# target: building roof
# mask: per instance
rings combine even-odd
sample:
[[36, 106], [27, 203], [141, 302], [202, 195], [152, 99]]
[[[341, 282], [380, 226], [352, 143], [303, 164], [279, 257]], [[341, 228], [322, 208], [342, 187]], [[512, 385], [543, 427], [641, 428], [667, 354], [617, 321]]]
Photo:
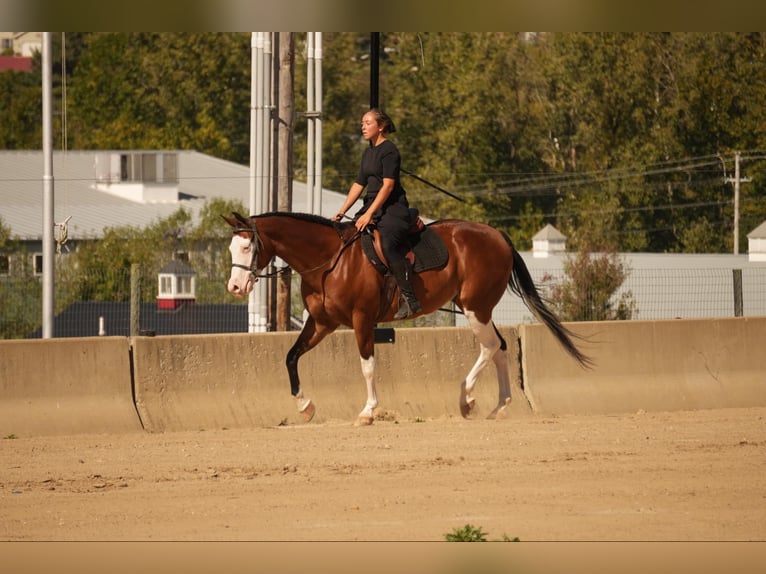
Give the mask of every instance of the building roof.
[[[159, 309], [156, 303], [141, 303], [139, 314], [139, 327], [142, 332], [159, 335], [225, 333], [248, 332], [248, 321], [247, 304], [185, 304], [176, 309], [170, 310]], [[58, 315], [53, 322], [53, 337], [89, 337], [98, 336], [102, 324], [106, 336], [130, 336], [130, 302], [75, 302]], [[41, 338], [41, 328], [30, 334], [29, 338]]]
[[163, 266], [157, 273], [163, 274], [186, 275], [196, 275], [195, 271], [189, 266], [182, 262], [178, 260], [172, 260], [172, 261]]
[[[54, 222], [59, 223], [71, 216], [68, 226], [69, 240], [96, 239], [102, 237], [104, 228], [122, 226], [144, 227], [169, 216], [182, 207], [188, 211], [195, 223], [206, 201], [213, 198], [241, 201], [245, 206], [249, 206], [250, 188], [250, 167], [193, 151], [176, 151], [178, 158], [178, 201], [163, 203], [139, 203], [95, 188], [96, 176], [96, 156], [111, 152], [99, 151], [54, 151], [53, 159]], [[0, 217], [4, 225], [10, 227], [12, 237], [27, 241], [42, 240], [44, 163], [42, 150], [0, 151]], [[337, 213], [345, 198], [345, 194], [323, 189], [321, 215], [329, 217]], [[306, 183], [293, 180], [293, 212], [308, 212]], [[132, 150], [118, 150], [113, 153], [131, 153]]]
[[753, 230], [746, 236], [750, 239], [766, 239], [766, 220], [763, 222]]
[[546, 240], [551, 241], [562, 241], [566, 239], [566, 236], [563, 234], [552, 225], [548, 223], [537, 233], [532, 237], [533, 241], [542, 241]]
[[29, 57], [13, 56], [0, 56], [0, 72], [10, 71], [25, 72], [32, 72], [33, 58]]

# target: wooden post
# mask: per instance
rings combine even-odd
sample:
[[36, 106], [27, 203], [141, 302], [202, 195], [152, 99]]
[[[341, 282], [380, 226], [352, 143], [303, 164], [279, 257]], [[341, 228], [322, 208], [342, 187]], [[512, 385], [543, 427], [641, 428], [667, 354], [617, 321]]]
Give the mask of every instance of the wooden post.
[[735, 317], [743, 317], [743, 300], [742, 277], [742, 269], [733, 269], [733, 283], [734, 305], [734, 313]]
[[141, 294], [140, 290], [141, 282], [141, 265], [135, 263], [131, 265], [130, 286], [130, 336], [135, 337], [139, 335], [140, 331], [140, 316]]

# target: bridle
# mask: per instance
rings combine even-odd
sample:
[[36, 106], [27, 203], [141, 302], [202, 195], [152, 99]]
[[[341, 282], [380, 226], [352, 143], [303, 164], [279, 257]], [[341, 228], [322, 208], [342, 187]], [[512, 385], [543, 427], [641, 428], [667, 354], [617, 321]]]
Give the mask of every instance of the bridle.
[[253, 237], [250, 241], [253, 246], [251, 260], [248, 266], [236, 263], [232, 263], [232, 268], [239, 268], [248, 271], [254, 282], [258, 282], [259, 278], [266, 278], [275, 277], [288, 272], [290, 267], [286, 266], [269, 273], [259, 274], [257, 266], [258, 262], [257, 258], [259, 252], [258, 245], [260, 241], [254, 221], [251, 227], [247, 227], [241, 226], [233, 228], [233, 235], [244, 232], [252, 233]]
[[[233, 228], [233, 234], [235, 235], [242, 232], [251, 233], [253, 237], [250, 241], [253, 246], [251, 260], [248, 266], [236, 263], [232, 263], [231, 267], [242, 269], [249, 272], [255, 283], [260, 278], [271, 278], [288, 273], [291, 268], [289, 265], [282, 267], [272, 272], [258, 274], [257, 262], [259, 250], [257, 245], [261, 243], [254, 221], [251, 221], [252, 226], [239, 226]], [[321, 269], [334, 260], [335, 260], [330, 270], [336, 266], [342, 252], [361, 236], [361, 232], [356, 231], [353, 236], [345, 240], [340, 236], [342, 243], [341, 248], [337, 254], [330, 259], [312, 268], [297, 272], [300, 275], [308, 273]]]

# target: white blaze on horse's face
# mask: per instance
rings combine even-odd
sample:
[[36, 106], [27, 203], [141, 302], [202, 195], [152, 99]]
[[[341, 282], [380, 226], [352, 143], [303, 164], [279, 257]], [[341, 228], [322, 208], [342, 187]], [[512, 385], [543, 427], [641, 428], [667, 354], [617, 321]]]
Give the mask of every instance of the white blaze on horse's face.
[[254, 256], [254, 244], [246, 237], [235, 234], [232, 238], [229, 248], [232, 259], [231, 275], [227, 287], [229, 292], [236, 296], [248, 295], [252, 290], [254, 286], [254, 279], [249, 270]]

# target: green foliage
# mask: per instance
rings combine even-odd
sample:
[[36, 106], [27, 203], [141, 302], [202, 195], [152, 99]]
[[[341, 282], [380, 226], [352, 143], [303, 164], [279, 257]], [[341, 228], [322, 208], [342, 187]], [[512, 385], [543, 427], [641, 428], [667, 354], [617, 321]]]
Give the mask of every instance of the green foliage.
[[[562, 282], [551, 286], [549, 299], [560, 318], [568, 321], [630, 320], [637, 311], [631, 291], [621, 293], [615, 303], [615, 295], [626, 279], [630, 271], [615, 252], [592, 253], [587, 249], [583, 249], [573, 257], [569, 257], [564, 263], [565, 278]], [[551, 276], [544, 276], [543, 282], [551, 281]]]
[[481, 527], [476, 527], [470, 524], [467, 524], [460, 529], [454, 528], [452, 532], [445, 535], [445, 540], [449, 542], [486, 542], [487, 533], [484, 532]]
[[[487, 533], [483, 531], [481, 527], [474, 526], [470, 524], [466, 524], [461, 529], [453, 528], [452, 532], [445, 535], [445, 540], [449, 542], [487, 542]], [[519, 537], [509, 538], [505, 533], [500, 541], [509, 542], [519, 542]]]
[[41, 321], [42, 311], [42, 285], [27, 264], [28, 259], [24, 250], [11, 236], [10, 229], [0, 217], [0, 255], [11, 257], [8, 276], [0, 276], [0, 339], [24, 338], [38, 327]]
[[29, 272], [19, 278], [0, 278], [0, 339], [8, 339], [25, 338], [40, 325], [42, 314], [42, 286], [40, 281]]
[[199, 222], [193, 222], [189, 213], [182, 208], [171, 215], [143, 228], [120, 226], [105, 229], [103, 239], [97, 242], [82, 243], [69, 258], [68, 264], [59, 270], [58, 275], [63, 295], [57, 299], [57, 305], [64, 307], [74, 301], [130, 301], [130, 271], [133, 264], [140, 264], [142, 276], [141, 300], [151, 302], [156, 295], [155, 277], [158, 271], [179, 253], [194, 254], [187, 263], [197, 272], [197, 301], [204, 303], [222, 302], [225, 297], [224, 279], [227, 275], [229, 263], [224, 241], [231, 235], [220, 215], [246, 211], [241, 202], [213, 199], [201, 209]]
[[41, 79], [38, 73], [0, 72], [0, 132], [0, 149], [40, 149], [42, 140], [42, 132], [40, 128], [40, 112], [42, 105], [42, 98]]
[[93, 33], [86, 38], [87, 47], [78, 63], [69, 85], [70, 146], [79, 148], [113, 149], [192, 149], [234, 161], [246, 162], [249, 156], [249, 34], [241, 33], [135, 33], [131, 34]]

